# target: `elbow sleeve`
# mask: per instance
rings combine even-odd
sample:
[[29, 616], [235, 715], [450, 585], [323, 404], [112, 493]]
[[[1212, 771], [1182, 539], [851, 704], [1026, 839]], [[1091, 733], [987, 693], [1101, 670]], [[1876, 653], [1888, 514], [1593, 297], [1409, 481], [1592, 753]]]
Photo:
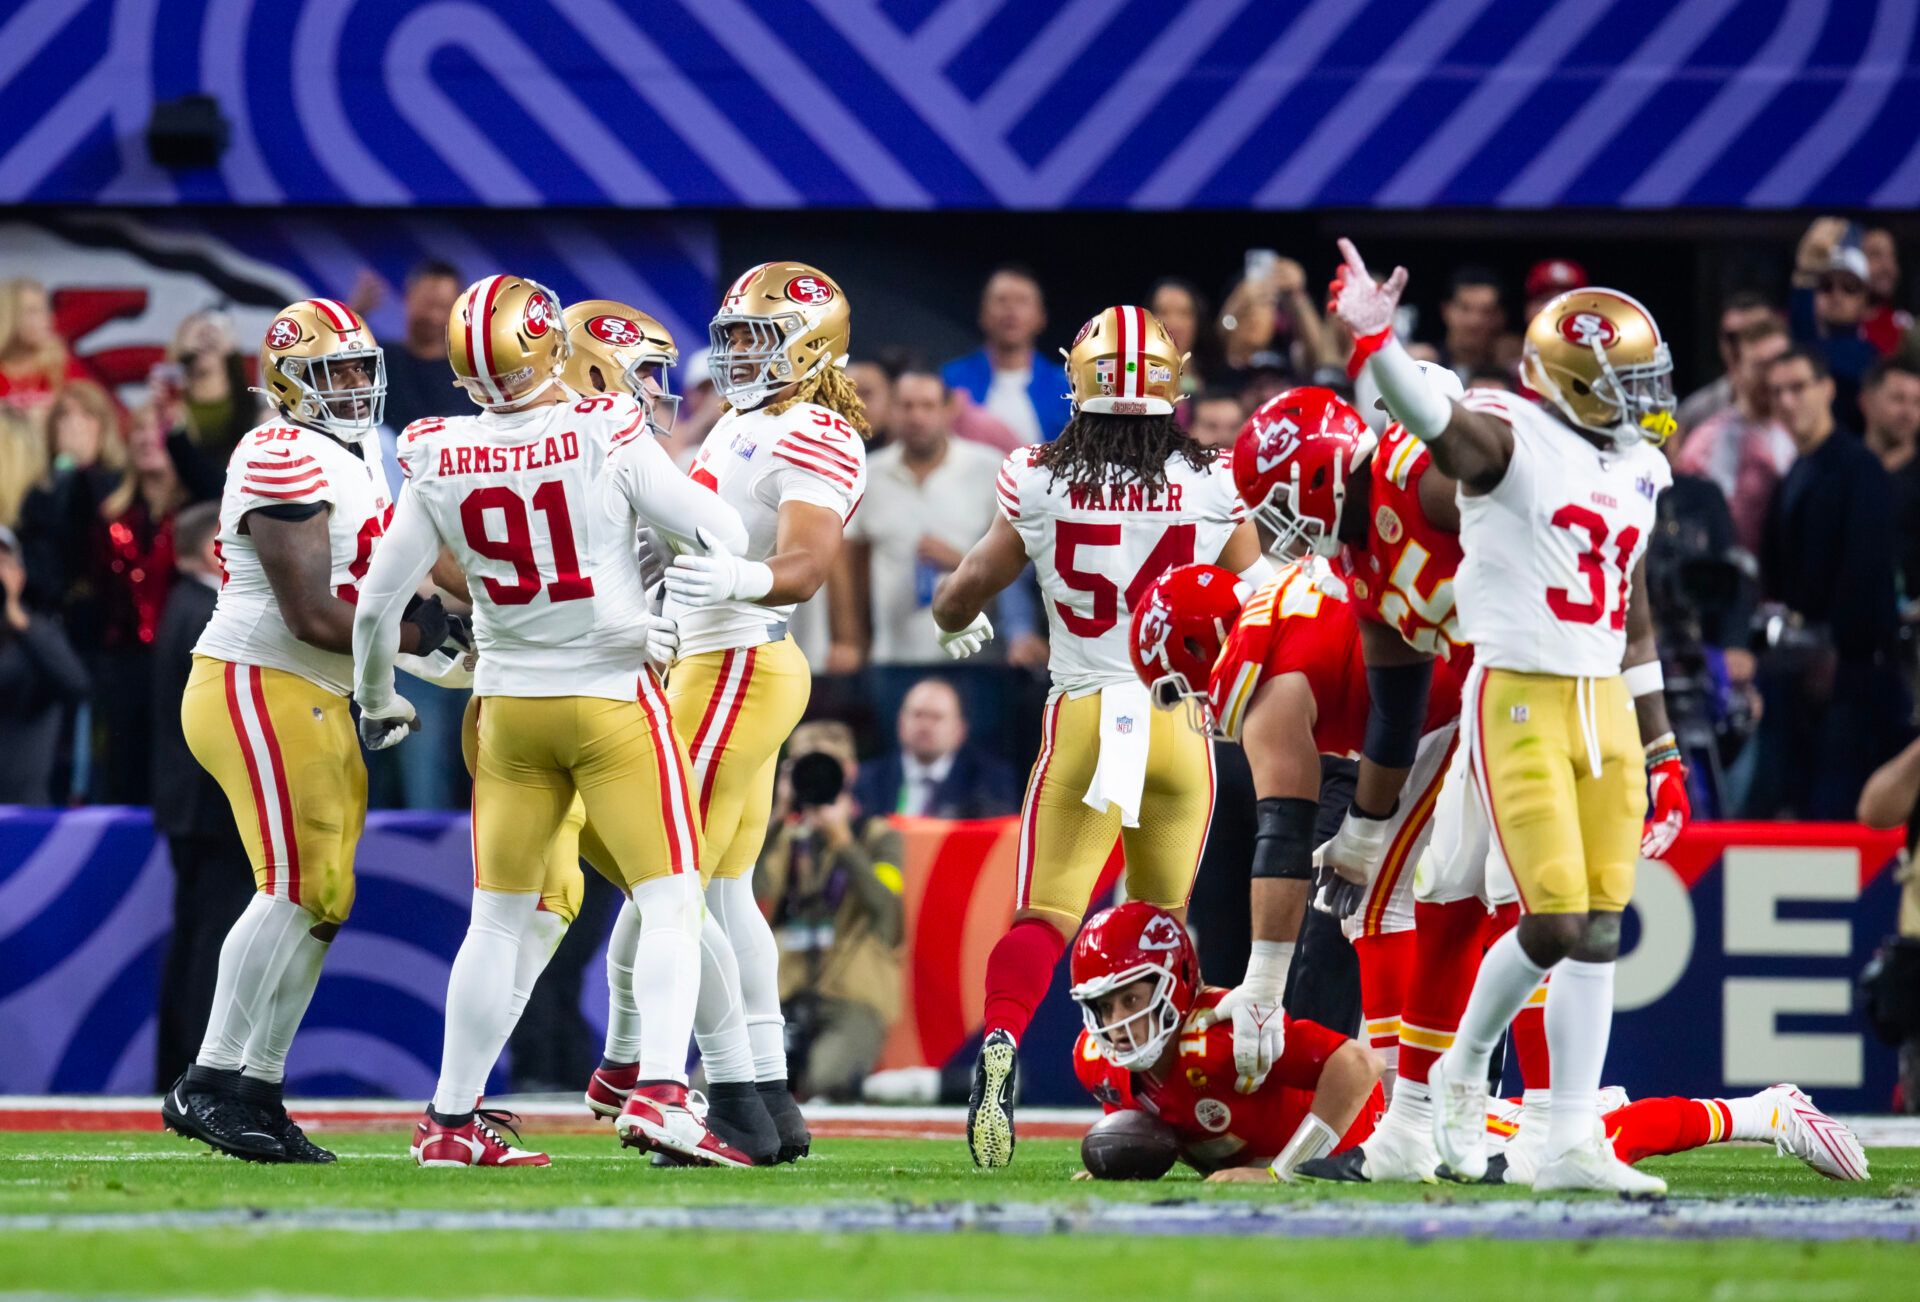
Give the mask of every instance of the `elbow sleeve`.
[[1371, 701], [1362, 752], [1368, 760], [1385, 768], [1402, 769], [1412, 766], [1425, 720], [1432, 669], [1431, 661], [1415, 664], [1384, 667], [1368, 667], [1366, 673]]
[[1256, 836], [1251, 871], [1252, 877], [1308, 881], [1313, 877], [1312, 856], [1315, 844], [1315, 823], [1318, 806], [1316, 801], [1303, 798], [1266, 797], [1256, 801]]

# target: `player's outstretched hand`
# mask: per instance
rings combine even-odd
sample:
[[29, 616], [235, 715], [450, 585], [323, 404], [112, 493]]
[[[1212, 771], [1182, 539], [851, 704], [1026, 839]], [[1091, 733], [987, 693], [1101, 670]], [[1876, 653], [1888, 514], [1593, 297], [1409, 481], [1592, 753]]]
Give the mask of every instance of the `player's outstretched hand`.
[[1237, 1093], [1252, 1094], [1259, 1088], [1283, 1053], [1285, 1045], [1284, 1015], [1277, 995], [1264, 991], [1254, 991], [1244, 985], [1231, 991], [1210, 1008], [1200, 1010], [1194, 1017], [1195, 1029], [1203, 1029], [1228, 1020], [1232, 1024]]
[[1662, 859], [1671, 849], [1690, 820], [1691, 810], [1684, 765], [1677, 753], [1651, 766], [1648, 771], [1650, 798], [1649, 818], [1644, 830], [1640, 851], [1643, 858]]
[[987, 616], [982, 613], [963, 629], [951, 632], [944, 630], [938, 631], [938, 642], [951, 660], [962, 660], [978, 652], [994, 638], [994, 630]]
[[1206, 1177], [1207, 1183], [1257, 1183], [1268, 1184], [1275, 1183], [1277, 1178], [1267, 1166], [1250, 1166], [1229, 1168], [1215, 1172]]
[[1315, 850], [1313, 860], [1316, 872], [1312, 903], [1315, 909], [1338, 918], [1347, 917], [1358, 907], [1384, 858], [1388, 840], [1388, 821], [1366, 818], [1350, 808], [1335, 835]]
[[1397, 266], [1384, 283], [1377, 283], [1351, 241], [1343, 237], [1337, 242], [1344, 261], [1332, 281], [1327, 308], [1329, 313], [1345, 324], [1358, 341], [1391, 329], [1395, 310], [1409, 278], [1405, 268]]
[[752, 602], [766, 595], [773, 586], [772, 572], [766, 564], [733, 555], [727, 546], [704, 527], [698, 532], [699, 553], [686, 553], [676, 556], [664, 579], [669, 594], [689, 606], [702, 607], [732, 600]]
[[375, 711], [362, 707], [359, 723], [360, 738], [367, 749], [375, 751], [383, 750], [398, 744], [418, 727], [414, 708], [403, 696], [393, 695], [388, 704]]

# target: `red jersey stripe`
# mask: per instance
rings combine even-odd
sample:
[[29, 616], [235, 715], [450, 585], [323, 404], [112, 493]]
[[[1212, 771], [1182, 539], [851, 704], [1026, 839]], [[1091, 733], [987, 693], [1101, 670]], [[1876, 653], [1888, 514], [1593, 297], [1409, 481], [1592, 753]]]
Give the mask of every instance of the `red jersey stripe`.
[[773, 455], [851, 491], [854, 486], [851, 477], [844, 476], [829, 468], [802, 458], [784, 447], [776, 447]]
[[860, 461], [844, 450], [798, 433], [790, 433], [781, 437], [781, 443], [800, 451], [816, 455], [841, 467], [851, 474], [857, 474], [860, 468]]

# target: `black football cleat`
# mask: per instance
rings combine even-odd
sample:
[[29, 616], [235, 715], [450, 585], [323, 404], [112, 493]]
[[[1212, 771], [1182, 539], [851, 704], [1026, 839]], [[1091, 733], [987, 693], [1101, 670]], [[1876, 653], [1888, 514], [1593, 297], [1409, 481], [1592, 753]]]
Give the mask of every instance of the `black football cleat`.
[[1010, 1164], [1016, 1141], [1013, 1117], [1018, 1075], [1017, 1045], [1011, 1034], [1002, 1028], [986, 1035], [975, 1064], [967, 1115], [967, 1143], [975, 1166], [983, 1168], [1000, 1168]]
[[281, 1142], [286, 1162], [301, 1164], [323, 1164], [336, 1162], [336, 1155], [311, 1141], [300, 1126], [290, 1117], [284, 1105], [282, 1083], [264, 1081], [242, 1075], [236, 1087], [236, 1095], [242, 1103], [253, 1108], [268, 1130]]
[[289, 1159], [273, 1124], [259, 1108], [240, 1099], [229, 1076], [237, 1078], [238, 1073], [216, 1071], [195, 1066], [182, 1076], [162, 1099], [161, 1116], [166, 1128], [188, 1139], [200, 1141], [225, 1154], [248, 1161], [281, 1162]]
[[1295, 1178], [1306, 1181], [1347, 1182], [1371, 1182], [1365, 1171], [1365, 1152], [1357, 1145], [1339, 1153], [1302, 1162], [1293, 1170]]
[[1491, 1153], [1487, 1159], [1487, 1168], [1483, 1176], [1476, 1180], [1469, 1180], [1459, 1177], [1443, 1162], [1434, 1173], [1439, 1180], [1464, 1184], [1503, 1185], [1507, 1183], [1508, 1158], [1502, 1153]]
[[777, 1130], [780, 1145], [775, 1163], [789, 1163], [809, 1154], [811, 1140], [810, 1131], [786, 1079], [759, 1082], [756, 1087]]
[[710, 1081], [707, 1085], [705, 1123], [710, 1131], [728, 1145], [747, 1154], [755, 1165], [768, 1165], [778, 1160], [782, 1145], [780, 1133], [763, 1097], [753, 1082], [735, 1082], [717, 1083]]

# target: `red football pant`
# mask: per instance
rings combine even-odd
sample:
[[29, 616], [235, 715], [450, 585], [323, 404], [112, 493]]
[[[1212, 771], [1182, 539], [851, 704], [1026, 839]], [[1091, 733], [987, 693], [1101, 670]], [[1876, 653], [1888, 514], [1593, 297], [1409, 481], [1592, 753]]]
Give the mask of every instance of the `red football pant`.
[[1360, 971], [1362, 1003], [1366, 1040], [1370, 1048], [1384, 1057], [1390, 1070], [1394, 1067], [1399, 1052], [1402, 1010], [1410, 977], [1416, 960], [1416, 931], [1406, 930], [1358, 937], [1353, 943]]
[[1018, 919], [991, 951], [986, 971], [985, 1032], [1006, 1029], [1017, 1041], [1023, 1036], [1051, 984], [1053, 971], [1066, 948], [1066, 940], [1051, 924], [1034, 918]]
[[1402, 1080], [1425, 1085], [1432, 1063], [1451, 1045], [1469, 997], [1486, 941], [1487, 909], [1477, 898], [1442, 904], [1415, 904], [1415, 957], [1406, 981], [1402, 1008], [1398, 1070]]
[[1631, 1164], [1648, 1157], [1683, 1152], [1726, 1139], [1732, 1128], [1732, 1116], [1721, 1101], [1672, 1097], [1638, 1100], [1604, 1115], [1603, 1122], [1618, 1159]]

